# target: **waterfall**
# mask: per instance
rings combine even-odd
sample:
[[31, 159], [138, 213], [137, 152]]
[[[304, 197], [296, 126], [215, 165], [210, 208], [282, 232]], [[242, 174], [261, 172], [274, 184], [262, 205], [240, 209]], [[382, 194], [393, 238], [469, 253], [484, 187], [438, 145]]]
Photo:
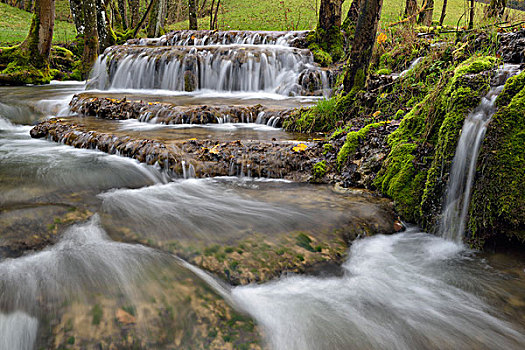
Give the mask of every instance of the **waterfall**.
[[475, 174], [476, 164], [480, 147], [484, 137], [487, 126], [496, 111], [495, 103], [498, 95], [502, 91], [507, 78], [518, 73], [519, 66], [509, 65], [499, 69], [497, 77], [497, 85], [490, 88], [489, 92], [483, 97], [480, 104], [465, 119], [457, 146], [450, 173], [450, 177], [446, 191], [446, 198], [439, 228], [439, 235], [449, 240], [457, 242], [461, 242], [464, 234], [472, 186]]
[[269, 92], [287, 96], [308, 95], [326, 95], [329, 91], [330, 72], [323, 70], [316, 64], [310, 51], [292, 46], [294, 40], [300, 40], [295, 33], [275, 32], [224, 32], [206, 35], [200, 32], [190, 35], [192, 31], [173, 32], [169, 38], [161, 40], [163, 44], [146, 40], [126, 45], [109, 47], [97, 60], [87, 87], [104, 90], [113, 89], [156, 89], [191, 92], [197, 90], [209, 90], [235, 92]]
[[235, 44], [246, 45], [274, 45], [300, 47], [304, 47], [309, 31], [222, 31], [200, 30], [196, 31], [192, 30], [182, 30], [168, 33], [158, 38], [152, 38], [132, 39], [127, 41], [127, 45], [157, 46], [184, 46], [193, 45], [198, 46], [223, 44], [224, 45]]

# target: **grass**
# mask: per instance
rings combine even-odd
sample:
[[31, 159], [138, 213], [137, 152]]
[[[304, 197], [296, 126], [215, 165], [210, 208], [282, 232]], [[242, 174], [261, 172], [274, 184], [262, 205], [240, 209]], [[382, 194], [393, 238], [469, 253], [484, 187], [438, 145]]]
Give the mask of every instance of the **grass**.
[[[298, 30], [313, 29], [317, 22], [317, 9], [321, 0], [223, 0], [219, 15], [218, 24], [220, 30]], [[469, 4], [464, 0], [448, 0], [447, 15], [443, 24], [447, 25], [456, 26], [459, 21], [460, 26], [465, 25], [468, 18], [465, 14]], [[404, 12], [405, 0], [384, 0], [382, 12], [381, 24], [384, 29], [390, 24], [399, 20]], [[434, 20], [439, 21], [443, 0], [435, 0]], [[482, 20], [484, 4], [476, 3], [476, 24]], [[167, 26], [171, 30], [188, 28], [188, 20]], [[209, 17], [199, 19], [199, 28], [205, 29], [209, 28]], [[510, 10], [511, 17], [525, 18], [525, 12]], [[343, 20], [352, 1], [346, 0], [343, 5]]]
[[[317, 13], [320, 0], [223, 0], [218, 21], [220, 30], [302, 30], [315, 28], [317, 21]], [[28, 32], [31, 20], [31, 14], [0, 2], [0, 45], [5, 46], [23, 41]], [[67, 0], [56, 0], [57, 21], [55, 23], [54, 41], [63, 43], [72, 41], [76, 34], [69, 12], [69, 5]], [[380, 27], [385, 28], [390, 24], [399, 20], [404, 10], [405, 0], [384, 0]], [[465, 13], [468, 6], [466, 0], [449, 0], [447, 14], [444, 24], [449, 25], [465, 25], [467, 20]], [[167, 30], [188, 29], [188, 20], [168, 25]], [[443, 0], [435, 0], [434, 20], [438, 21], [441, 11]], [[483, 10], [484, 4], [476, 3], [476, 23], [480, 23], [483, 17]], [[516, 19], [525, 19], [525, 12], [510, 10], [510, 17]], [[199, 28], [205, 29], [209, 28], [209, 17], [199, 19]], [[343, 17], [345, 17], [352, 0], [346, 0], [343, 5]]]
[[[31, 15], [30, 13], [0, 2], [0, 46], [8, 46], [22, 42], [28, 33], [31, 22]], [[54, 35], [53, 39], [55, 43], [63, 43], [72, 41], [75, 38], [76, 32], [74, 24], [62, 21], [55, 21]]]

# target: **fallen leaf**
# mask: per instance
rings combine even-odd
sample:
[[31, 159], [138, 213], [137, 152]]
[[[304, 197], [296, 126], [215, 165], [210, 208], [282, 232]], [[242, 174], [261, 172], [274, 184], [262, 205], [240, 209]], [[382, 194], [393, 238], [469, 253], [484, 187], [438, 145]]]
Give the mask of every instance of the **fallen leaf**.
[[308, 146], [307, 145], [303, 143], [299, 143], [299, 144], [293, 147], [292, 150], [295, 152], [302, 152], [306, 150]]

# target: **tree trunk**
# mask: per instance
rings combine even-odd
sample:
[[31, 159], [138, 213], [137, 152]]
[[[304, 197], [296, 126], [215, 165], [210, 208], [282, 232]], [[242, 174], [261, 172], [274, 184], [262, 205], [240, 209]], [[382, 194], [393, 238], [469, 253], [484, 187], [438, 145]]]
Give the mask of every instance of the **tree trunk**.
[[426, 9], [419, 15], [418, 23], [425, 26], [432, 26], [433, 14], [434, 0], [428, 0], [427, 3]]
[[364, 89], [368, 73], [368, 68], [374, 45], [376, 41], [376, 36], [378, 24], [381, 15], [381, 11], [383, 0], [365, 0], [359, 16], [346, 73], [344, 79], [344, 91], [348, 93]]
[[446, 16], [447, 0], [444, 0], [443, 5], [439, 22], [439, 25], [442, 26], [445, 18]]
[[341, 24], [342, 0], [322, 0], [320, 5], [318, 25], [316, 31], [316, 40], [319, 46], [330, 54], [335, 62], [344, 56], [343, 45], [343, 37], [341, 33]]
[[138, 24], [140, 20], [140, 0], [128, 0], [129, 8], [129, 9], [131, 13], [131, 27], [135, 28]]
[[342, 25], [342, 29], [348, 34], [353, 34], [357, 23], [361, 7], [363, 6], [364, 0], [353, 0], [347, 13], [347, 17]]
[[155, 33], [157, 28], [157, 24], [159, 12], [159, 0], [153, 0], [154, 2], [153, 7], [150, 14], [148, 22], [147, 31], [147, 36], [150, 37], [155, 37]]
[[52, 43], [55, 15], [55, 0], [36, 0], [34, 6], [34, 12], [32, 18], [31, 26], [28, 35], [25, 40], [20, 46], [21, 51], [26, 54], [31, 58], [31, 63], [35, 68], [42, 69], [48, 69], [50, 52]]
[[168, 1], [166, 0], [159, 0], [159, 9], [157, 22], [157, 26], [155, 32], [155, 37], [157, 37], [161, 35], [164, 30], [165, 22], [166, 22], [167, 12]]
[[213, 20], [214, 18], [213, 13], [214, 15], [214, 10], [215, 0], [212, 0], [210, 14], [210, 28], [209, 28], [210, 30], [214, 29], [213, 26], [214, 22]]
[[215, 9], [214, 15], [213, 18], [213, 25], [212, 29], [218, 29], [218, 12], [220, 5], [220, 1], [222, 0], [218, 0], [217, 5]]
[[75, 25], [77, 33], [77, 35], [81, 35], [80, 36], [84, 34], [84, 22], [83, 7], [82, 0], [69, 0], [71, 14], [73, 18], [73, 21]]
[[198, 17], [200, 18], [205, 16], [206, 9], [205, 8], [207, 1], [208, 0], [203, 0], [198, 12]]
[[138, 25], [136, 26], [132, 35], [132, 38], [135, 38], [140, 30], [143, 26], [145, 22], [146, 18], [148, 18], [149, 15], [153, 8], [153, 6], [157, 0], [151, 0], [149, 4]]
[[320, 6], [318, 27], [326, 31], [330, 31], [334, 25], [340, 29], [341, 25], [342, 0], [322, 0]]
[[405, 11], [405, 18], [410, 18], [409, 22], [411, 23], [415, 23], [416, 19], [415, 13], [416, 14], [418, 10], [417, 0], [406, 0]]
[[488, 7], [487, 11], [487, 15], [489, 18], [496, 17], [502, 17], [504, 13], [506, 6], [506, 0], [491, 0]]
[[197, 6], [196, 1], [198, 0], [188, 0], [189, 20], [189, 29], [192, 30], [198, 30], [197, 13]]
[[468, 30], [469, 29], [473, 29], [474, 22], [475, 8], [475, 2], [474, 0], [470, 0], [469, 18]]
[[116, 42], [116, 37], [111, 27], [109, 19], [107, 15], [106, 5], [106, 1], [110, 0], [96, 0], [97, 18], [97, 29], [99, 41], [99, 53], [103, 52], [106, 48], [115, 44]]
[[97, 24], [97, 11], [96, 4], [97, 0], [83, 0], [84, 16], [85, 33], [84, 38], [84, 47], [82, 63], [82, 72], [83, 78], [87, 78], [91, 69], [97, 58], [99, 50], [99, 42]]
[[118, 0], [118, 10], [122, 19], [121, 25], [123, 30], [127, 30], [128, 26], [127, 11], [126, 3], [125, 0]]

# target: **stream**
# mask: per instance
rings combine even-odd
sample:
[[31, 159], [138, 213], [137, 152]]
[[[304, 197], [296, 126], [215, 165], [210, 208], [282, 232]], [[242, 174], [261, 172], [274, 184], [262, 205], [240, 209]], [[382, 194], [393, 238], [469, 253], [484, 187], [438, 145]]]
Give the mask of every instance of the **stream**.
[[[341, 194], [329, 186], [244, 176], [193, 178], [189, 166], [182, 176], [175, 176], [153, 165], [91, 149], [78, 149], [45, 139], [32, 139], [28, 133], [35, 122], [56, 115], [75, 120], [67, 107], [73, 95], [85, 91], [85, 83], [54, 83], [48, 86], [0, 87], [0, 349], [116, 348], [339, 349], [522, 349], [525, 345], [525, 256], [514, 252], [493, 254], [474, 251], [455, 241], [427, 234], [416, 227], [391, 235], [381, 234], [357, 240], [349, 247], [342, 245], [341, 266], [332, 264], [300, 274], [285, 271], [264, 281], [258, 268], [251, 268], [255, 283], [245, 284], [216, 274], [212, 264], [206, 271], [195, 265], [214, 255], [221, 262], [220, 248], [228, 246], [238, 258], [268, 260], [263, 247], [282, 244], [292, 232], [322, 238], [345, 233], [353, 225], [382, 225], [383, 204], [364, 197]], [[162, 49], [158, 60], [169, 59], [162, 44], [142, 55], [130, 45], [133, 55], [112, 59], [114, 78], [99, 75], [107, 57], [119, 53], [110, 49], [98, 62], [97, 89], [88, 93], [155, 99], [180, 105], [221, 104], [258, 104], [290, 108], [314, 103], [324, 93], [326, 76], [321, 73], [316, 96], [302, 96], [300, 86], [290, 82], [290, 76], [317, 69], [300, 50], [286, 46], [287, 40], [274, 40], [277, 55], [266, 38], [263, 52], [253, 48], [260, 38], [249, 35], [231, 43], [222, 37], [226, 50], [215, 42], [194, 52], [207, 70], [224, 73], [197, 82], [207, 89], [180, 93], [180, 85], [158, 86], [160, 74], [150, 72], [152, 59], [145, 57]], [[300, 141], [304, 136], [255, 122], [194, 125], [167, 125], [128, 120], [105, 120], [86, 117], [83, 122], [94, 128], [144, 136], [155, 134], [165, 140], [204, 137], [221, 139]], [[218, 50], [221, 55], [235, 55], [239, 44], [251, 47], [245, 53], [258, 64], [236, 70], [211, 58]], [[140, 90], [123, 75], [129, 65], [142, 72], [146, 87]], [[274, 60], [283, 65], [285, 74], [277, 67], [264, 76], [265, 63]], [[239, 86], [234, 82], [247, 75], [262, 77]], [[184, 36], [170, 39], [179, 44], [190, 39]], [[166, 67], [176, 72], [182, 63]], [[237, 268], [230, 264], [226, 277]], [[210, 39], [197, 37], [200, 45]], [[320, 247], [324, 254], [330, 247]]]

